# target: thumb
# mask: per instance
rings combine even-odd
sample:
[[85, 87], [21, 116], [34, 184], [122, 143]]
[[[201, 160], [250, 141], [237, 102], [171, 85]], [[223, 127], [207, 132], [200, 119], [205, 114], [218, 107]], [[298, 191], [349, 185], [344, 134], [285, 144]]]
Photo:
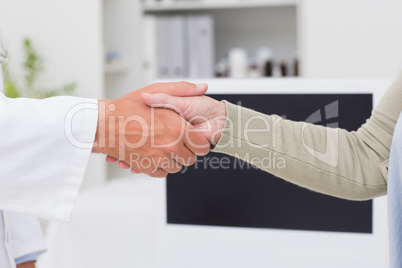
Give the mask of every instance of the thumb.
[[156, 94], [142, 93], [141, 96], [143, 100], [148, 106], [153, 107], [169, 109], [175, 112], [181, 116], [184, 117], [183, 112], [186, 110], [187, 106], [186, 102], [183, 98], [171, 96], [167, 94]]
[[198, 96], [205, 94], [208, 89], [208, 85], [204, 83], [196, 84], [183, 81], [181, 82], [156, 83], [149, 86], [147, 91], [150, 93], [154, 94], [161, 93], [165, 93], [170, 95], [173, 96], [181, 97]]

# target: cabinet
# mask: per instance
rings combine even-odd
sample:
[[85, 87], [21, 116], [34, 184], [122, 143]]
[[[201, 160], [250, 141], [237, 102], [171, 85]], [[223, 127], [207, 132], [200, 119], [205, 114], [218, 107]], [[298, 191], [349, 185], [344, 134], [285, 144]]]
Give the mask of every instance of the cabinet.
[[[104, 25], [105, 43], [108, 51], [118, 51], [121, 55], [126, 67], [128, 60], [131, 69], [133, 64], [138, 65], [128, 59], [133, 60], [133, 53], [130, 49], [145, 51], [151, 46], [155, 46], [156, 38], [152, 39], [150, 44], [148, 35], [152, 34], [149, 28], [144, 28], [144, 18], [153, 17], [179, 15], [198, 15], [203, 14], [211, 16], [214, 22], [214, 40], [215, 62], [222, 60], [232, 47], [240, 47], [245, 49], [250, 57], [254, 56], [260, 47], [267, 47], [271, 48], [277, 61], [282, 60], [291, 63], [298, 52], [297, 1], [293, 0], [256, 0], [252, 1], [236, 0], [212, 1], [206, 0], [159, 2], [146, 2], [117, 0], [104, 0]], [[144, 57], [142, 63], [137, 66], [138, 71], [147, 72], [153, 72], [156, 62]], [[143, 84], [147, 84], [158, 76], [145, 74], [147, 79], [143, 80]], [[112, 71], [117, 68], [113, 68], [106, 74], [109, 78], [117, 73]], [[122, 74], [127, 69], [122, 69], [120, 73]], [[132, 13], [126, 14], [128, 9]], [[145, 45], [144, 40], [149, 41]]]

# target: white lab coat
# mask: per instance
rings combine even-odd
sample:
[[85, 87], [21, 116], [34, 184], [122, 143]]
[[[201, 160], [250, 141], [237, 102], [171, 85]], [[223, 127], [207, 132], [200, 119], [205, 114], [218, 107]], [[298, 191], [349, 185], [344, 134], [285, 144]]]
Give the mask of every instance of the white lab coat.
[[37, 218], [30, 216], [24, 215], [19, 213], [5, 212], [6, 214], [7, 222], [9, 223], [8, 228], [9, 239], [13, 258], [14, 259], [20, 258], [34, 253], [39, 254], [43, 253], [46, 249], [46, 245], [45, 241], [40, 224]]
[[[45, 100], [21, 99], [8, 99], [0, 91], [0, 128], [1, 132], [0, 147], [0, 268], [14, 267], [15, 248], [11, 242], [10, 230], [15, 226], [7, 212], [16, 212], [49, 219], [68, 221], [75, 202], [92, 148], [97, 125], [98, 112], [97, 100], [71, 97], [57, 97]], [[3, 85], [2, 76], [0, 71], [0, 89]]]

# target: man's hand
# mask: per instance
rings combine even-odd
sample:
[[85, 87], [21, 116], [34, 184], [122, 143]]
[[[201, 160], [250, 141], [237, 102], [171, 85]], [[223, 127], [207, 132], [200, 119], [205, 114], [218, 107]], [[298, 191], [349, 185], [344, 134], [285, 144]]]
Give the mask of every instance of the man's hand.
[[175, 173], [180, 171], [183, 165], [192, 165], [196, 159], [195, 155], [206, 155], [209, 151], [210, 145], [205, 136], [198, 131], [189, 123], [172, 111], [157, 108], [152, 109], [144, 103], [141, 97], [141, 93], [167, 93], [179, 96], [193, 96], [205, 94], [207, 85], [196, 85], [184, 82], [177, 83], [158, 83], [130, 93], [117, 100], [100, 100], [98, 126], [93, 151], [95, 153], [103, 153], [109, 155], [108, 162], [112, 162], [118, 159], [121, 167], [131, 167], [133, 172], [144, 173], [154, 177], [164, 177], [169, 173]]
[[201, 131], [212, 145], [216, 145], [221, 136], [221, 132], [225, 124], [227, 115], [225, 103], [218, 101], [206, 96], [188, 97], [178, 97], [165, 94], [156, 94], [142, 93], [142, 98], [148, 106], [162, 108], [173, 110], [189, 122], [197, 129]]

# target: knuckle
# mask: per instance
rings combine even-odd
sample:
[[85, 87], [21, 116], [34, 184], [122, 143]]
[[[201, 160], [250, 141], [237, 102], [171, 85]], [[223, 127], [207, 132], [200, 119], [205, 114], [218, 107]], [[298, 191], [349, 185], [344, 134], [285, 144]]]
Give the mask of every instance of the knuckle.
[[[174, 136], [174, 138], [178, 138], [185, 139], [185, 133], [186, 129], [185, 128], [181, 123], [176, 123], [178, 124], [174, 124], [170, 130], [171, 132], [172, 130], [172, 136]], [[181, 118], [180, 120], [182, 120]]]
[[190, 166], [194, 165], [196, 161], [196, 157], [195, 156], [190, 158], [189, 158], [187, 162], [185, 163], [189, 166]]
[[180, 81], [179, 83], [178, 81], [178, 86], [182, 89], [190, 88], [194, 86], [195, 86], [195, 84], [185, 81]]
[[203, 148], [201, 151], [201, 152], [200, 156], [204, 156], [208, 154], [209, 154], [210, 150], [210, 147], [205, 147], [207, 148]]
[[182, 169], [182, 165], [177, 165], [177, 166], [173, 168], [173, 169], [169, 171], [169, 173], [174, 174], [180, 172]]
[[179, 155], [180, 150], [180, 146], [179, 148], [178, 144], [175, 144], [167, 148], [167, 152], [170, 154]]
[[177, 123], [178, 124], [174, 124], [172, 129], [176, 135], [181, 133], [182, 129], [181, 124]]
[[183, 81], [179, 81], [181, 82], [178, 82], [177, 86], [181, 88], [182, 89], [186, 87], [187, 82]]
[[202, 146], [204, 147], [198, 148], [193, 152], [198, 156], [203, 156], [207, 155], [210, 151], [210, 147], [204, 146], [206, 147]]
[[164, 171], [159, 171], [161, 172], [157, 172], [154, 177], [157, 178], [163, 178], [167, 176], [168, 174], [168, 173]]

